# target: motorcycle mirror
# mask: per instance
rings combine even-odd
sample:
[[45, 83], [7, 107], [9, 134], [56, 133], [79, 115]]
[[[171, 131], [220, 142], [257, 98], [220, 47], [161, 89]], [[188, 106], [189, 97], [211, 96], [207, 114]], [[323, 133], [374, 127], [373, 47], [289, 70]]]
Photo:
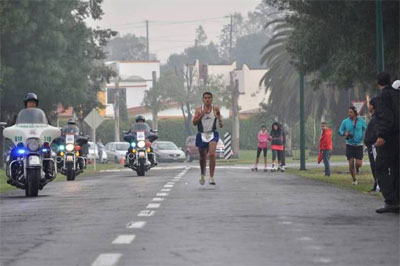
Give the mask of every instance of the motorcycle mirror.
[[127, 131], [122, 131], [123, 134], [127, 134], [129, 132]]
[[156, 133], [159, 131], [157, 129], [153, 130], [152, 128], [151, 132]]
[[7, 124], [6, 122], [0, 122], [0, 127], [4, 128]]

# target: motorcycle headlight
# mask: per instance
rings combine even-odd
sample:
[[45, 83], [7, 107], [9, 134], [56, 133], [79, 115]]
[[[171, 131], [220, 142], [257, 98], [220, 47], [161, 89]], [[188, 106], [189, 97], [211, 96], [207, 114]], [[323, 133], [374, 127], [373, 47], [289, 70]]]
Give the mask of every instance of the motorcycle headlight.
[[134, 142], [132, 142], [131, 145], [132, 148], [135, 148], [136, 147], [136, 143]]
[[66, 151], [71, 152], [74, 150], [74, 144], [67, 144], [65, 148], [66, 148]]
[[38, 150], [40, 146], [40, 144], [39, 140], [35, 139], [29, 139], [27, 142], [27, 146], [29, 150], [34, 152]]
[[65, 148], [64, 145], [60, 145], [59, 147], [59, 151], [64, 151]]
[[139, 141], [137, 145], [139, 148], [144, 148], [145, 146], [145, 141]]

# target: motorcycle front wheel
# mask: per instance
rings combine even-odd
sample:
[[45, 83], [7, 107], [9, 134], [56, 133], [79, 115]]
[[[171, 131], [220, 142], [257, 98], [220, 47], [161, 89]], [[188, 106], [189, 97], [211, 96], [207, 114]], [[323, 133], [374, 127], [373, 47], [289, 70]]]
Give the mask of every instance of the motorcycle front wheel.
[[40, 184], [41, 174], [41, 169], [39, 168], [37, 169], [27, 169], [26, 183], [25, 186], [25, 195], [28, 197], [36, 197], [38, 194]]
[[65, 167], [67, 168], [66, 171], [67, 181], [74, 181], [76, 176], [75, 173], [74, 169], [73, 171], [73, 165], [71, 164], [69, 164]]
[[137, 171], [138, 176], [145, 176], [145, 160], [140, 160], [139, 163]]

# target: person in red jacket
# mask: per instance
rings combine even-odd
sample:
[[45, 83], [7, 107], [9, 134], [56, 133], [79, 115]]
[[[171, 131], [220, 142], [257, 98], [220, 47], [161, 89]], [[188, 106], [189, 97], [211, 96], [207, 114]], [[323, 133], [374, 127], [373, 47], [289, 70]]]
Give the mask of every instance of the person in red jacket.
[[332, 132], [330, 128], [329, 129], [326, 122], [321, 122], [321, 127], [322, 131], [319, 144], [320, 152], [322, 154], [322, 158], [325, 166], [325, 176], [329, 177], [330, 175], [330, 160], [332, 149]]

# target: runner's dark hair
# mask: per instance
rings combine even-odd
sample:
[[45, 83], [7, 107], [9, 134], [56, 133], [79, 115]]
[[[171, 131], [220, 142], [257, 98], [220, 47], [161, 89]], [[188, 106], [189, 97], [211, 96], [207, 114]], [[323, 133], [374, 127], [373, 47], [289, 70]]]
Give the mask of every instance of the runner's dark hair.
[[204, 92], [202, 96], [203, 97], [206, 95], [211, 95], [209, 96], [213, 97], [213, 94], [210, 92]]

